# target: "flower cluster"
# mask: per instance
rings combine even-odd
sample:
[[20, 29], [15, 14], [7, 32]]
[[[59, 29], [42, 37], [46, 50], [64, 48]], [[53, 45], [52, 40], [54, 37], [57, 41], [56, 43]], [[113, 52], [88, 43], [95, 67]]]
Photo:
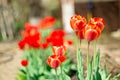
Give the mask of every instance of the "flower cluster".
[[[67, 45], [71, 45], [73, 44], [72, 40], [65, 40], [64, 38], [66, 34], [64, 30], [59, 30], [61, 29], [55, 30], [54, 30], [48, 33], [48, 35], [43, 36], [44, 34], [43, 30], [44, 32], [47, 29], [52, 27], [55, 23], [56, 19], [50, 16], [48, 16], [40, 20], [38, 24], [37, 25], [33, 25], [29, 23], [25, 23], [24, 27], [25, 29], [21, 32], [22, 34], [22, 40], [20, 40], [18, 44], [20, 49], [25, 50], [26, 48], [29, 49], [28, 51], [30, 51], [32, 48], [33, 50], [34, 51], [35, 48], [35, 50], [40, 49], [43, 54], [44, 54], [44, 58], [46, 56], [48, 58], [47, 61], [48, 65], [53, 68], [55, 68], [59, 67], [61, 63], [63, 63], [66, 59], [66, 55], [65, 57], [66, 51], [66, 49]], [[46, 54], [44, 53], [45, 51], [45, 48], [47, 51], [48, 46], [52, 45], [50, 46], [52, 46], [53, 55], [49, 56], [49, 57], [45, 55], [47, 55], [48, 54], [49, 55], [49, 53], [46, 53]], [[28, 60], [30, 59], [24, 59], [21, 61], [21, 65], [23, 66], [27, 66], [29, 61], [30, 64], [31, 62]], [[36, 53], [36, 55], [40, 55], [38, 54]], [[33, 55], [33, 57], [37, 57], [35, 56]], [[44, 50], [42, 50], [43, 48], [44, 49]], [[33, 53], [34, 53], [34, 52], [31, 52]], [[30, 53], [29, 55], [31, 55]]]
[[[86, 59], [86, 74], [84, 74], [83, 61], [84, 63], [82, 56], [82, 52], [80, 48], [79, 50], [79, 44], [77, 47], [77, 68], [78, 74], [77, 76], [79, 80], [100, 80], [98, 79], [103, 80], [118, 80], [118, 79], [120, 75], [119, 73], [117, 76], [116, 76], [110, 79], [110, 75], [107, 73], [106, 68], [106, 67], [103, 69], [100, 68], [100, 50], [96, 51], [96, 41], [93, 40], [97, 40], [101, 34], [102, 30], [103, 31], [105, 24], [104, 19], [102, 18], [97, 17], [91, 18], [87, 23], [87, 20], [85, 19], [86, 18], [80, 15], [75, 15], [71, 17], [70, 22], [71, 28], [73, 29], [80, 40], [80, 44], [81, 44], [81, 40], [84, 39], [86, 39], [88, 42], [88, 47]], [[91, 41], [94, 41], [93, 49], [94, 48], [93, 56], [90, 60], [89, 55], [90, 51], [89, 46], [90, 48], [90, 43]], [[108, 76], [105, 76], [106, 75]]]
[[29, 23], [25, 23], [24, 28], [25, 26], [25, 31], [24, 29], [21, 33], [23, 38], [18, 44], [20, 48], [20, 49], [24, 49], [25, 47], [29, 48], [33, 47], [31, 48], [40, 48], [41, 47], [45, 49], [48, 47], [48, 43], [47, 42], [41, 43], [41, 39], [42, 35], [41, 37], [42, 33], [39, 31], [43, 29], [52, 27], [55, 23], [56, 19], [50, 16], [48, 16], [40, 20], [38, 24], [37, 25], [33, 25]]
[[87, 24], [87, 19], [86, 21], [85, 17], [79, 15], [75, 15], [71, 17], [70, 22], [71, 28], [75, 31], [77, 36], [81, 39], [85, 39], [89, 41], [92, 41], [96, 39], [100, 36], [101, 32], [104, 28], [105, 23], [103, 18], [95, 17], [96, 18], [91, 18]]
[[[26, 68], [20, 69], [21, 73], [19, 74], [18, 75], [20, 79], [18, 80], [71, 80], [70, 75], [69, 77], [67, 73], [69, 69], [69, 72], [71, 67], [75, 67], [75, 72], [76, 70], [76, 66], [71, 65], [71, 61], [70, 63], [67, 56], [66, 58], [66, 49], [68, 45], [72, 45], [74, 43], [70, 40], [67, 40], [67, 42], [64, 38], [66, 33], [62, 30], [54, 30], [50, 33], [51, 32], [46, 32], [49, 34], [45, 35], [47, 34], [44, 35], [45, 32], [41, 30], [44, 30], [53, 26], [56, 20], [56, 19], [50, 16], [44, 17], [46, 18], [41, 19], [37, 25], [33, 25], [29, 23], [27, 23], [23, 26], [25, 26], [25, 30], [22, 31], [22, 39], [18, 44], [20, 48], [20, 49], [25, 50], [27, 47], [26, 53], [23, 60], [21, 61], [21, 65]], [[78, 80], [110, 80], [110, 75], [106, 73], [106, 68], [102, 69], [100, 67], [100, 51], [99, 49], [96, 53], [96, 44], [94, 41], [94, 49], [93, 56], [90, 60], [89, 56], [90, 48], [89, 50], [90, 42], [97, 39], [98, 39], [101, 34], [102, 30], [103, 31], [105, 24], [104, 19], [102, 18], [96, 17], [92, 18], [87, 22], [86, 18], [80, 15], [75, 15], [71, 17], [70, 22], [71, 27], [75, 32], [80, 41], [80, 43], [82, 39], [86, 39], [88, 42], [88, 49], [86, 59], [86, 71], [84, 71], [84, 68], [83, 63], [85, 59], [82, 58], [82, 52], [80, 48], [79, 50], [79, 43], [78, 41], [77, 48], [77, 76]], [[56, 79], [54, 74], [52, 74], [52, 68], [56, 69], [55, 70], [56, 76]], [[120, 75], [119, 73], [118, 76], [113, 77], [112, 80], [117, 80]], [[58, 75], [57, 72], [57, 70], [58, 72], [60, 68], [61, 73], [60, 71]], [[65, 65], [61, 63], [65, 62], [66, 61]], [[48, 48], [49, 45], [51, 45], [52, 46]], [[47, 61], [47, 64], [45, 64], [45, 61]], [[50, 66], [51, 68], [47, 67]], [[52, 55], [50, 54], [51, 52], [52, 54]], [[86, 72], [86, 74], [83, 73]], [[62, 67], [63, 65], [63, 69]]]
[[[31, 48], [36, 49], [41, 49], [39, 48], [46, 49], [47, 49], [49, 45], [49, 44], [45, 38], [44, 42], [41, 40], [43, 39], [42, 34], [43, 34], [41, 30], [44, 29], [51, 28], [55, 23], [56, 19], [50, 16], [48, 16], [40, 20], [38, 24], [34, 25], [29, 23], [25, 23], [24, 26], [24, 30], [21, 31], [22, 38], [23, 39], [19, 41], [18, 44], [19, 48], [23, 50], [28, 49], [29, 49], [30, 52]], [[28, 58], [21, 60], [21, 65], [25, 67], [29, 64], [27, 63], [30, 62]], [[36, 55], [38, 55], [37, 52]]]
[[53, 55], [48, 57], [47, 63], [49, 63], [47, 64], [53, 68], [55, 68], [59, 67], [60, 64], [66, 60], [65, 54], [66, 52], [66, 47], [64, 45], [64, 40], [65, 32], [62, 30], [56, 30], [54, 31], [53, 31], [47, 39], [48, 42], [52, 45]]
[[40, 34], [38, 27], [34, 25], [32, 25], [28, 23], [26, 23], [25, 26], [25, 30], [22, 31], [22, 34], [23, 38], [18, 44], [20, 48], [20, 49], [24, 49], [25, 47], [26, 46], [30, 48], [30, 47], [39, 48], [40, 46], [40, 37], [41, 39]]

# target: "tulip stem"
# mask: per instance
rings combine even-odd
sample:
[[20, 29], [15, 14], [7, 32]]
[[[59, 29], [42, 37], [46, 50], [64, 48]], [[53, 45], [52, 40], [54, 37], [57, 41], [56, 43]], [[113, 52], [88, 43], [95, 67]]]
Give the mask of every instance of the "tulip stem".
[[82, 40], [80, 38], [79, 45], [79, 49], [81, 49], [81, 44]]
[[27, 80], [31, 80], [29, 78], [29, 73], [28, 66], [26, 66], [26, 70], [27, 74], [26, 72]]
[[87, 58], [87, 72], [88, 74], [89, 62], [89, 51], [90, 41], [88, 41], [88, 47]]
[[60, 67], [62, 78], [62, 80], [64, 80], [63, 75], [62, 69], [62, 65], [61, 63]]
[[58, 80], [58, 78], [57, 69], [55, 67], [56, 79], [57, 80]]
[[94, 51], [93, 60], [93, 62], [94, 60], [93, 65], [95, 65], [96, 57], [96, 46], [97, 40], [95, 40], [94, 43]]

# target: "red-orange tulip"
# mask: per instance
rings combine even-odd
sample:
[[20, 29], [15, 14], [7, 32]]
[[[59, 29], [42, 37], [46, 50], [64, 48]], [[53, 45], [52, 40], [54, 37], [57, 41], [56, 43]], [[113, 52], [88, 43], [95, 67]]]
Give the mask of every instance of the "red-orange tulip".
[[48, 65], [53, 68], [55, 68], [59, 67], [61, 63], [59, 59], [58, 60], [58, 56], [54, 55], [50, 56], [49, 56], [47, 60]]
[[66, 59], [66, 57], [64, 56], [59, 56], [58, 58], [61, 62], [61, 63], [65, 61]]
[[93, 29], [89, 29], [85, 31], [85, 39], [87, 39], [89, 41], [95, 40], [97, 38], [98, 34], [99, 33], [95, 30]]
[[60, 56], [64, 56], [66, 52], [66, 47], [64, 46], [53, 46], [53, 51], [54, 55]]
[[71, 17], [70, 22], [71, 27], [74, 31], [78, 31], [82, 30], [85, 26], [86, 25], [86, 21], [85, 17], [79, 15], [75, 15]]
[[84, 39], [85, 30], [84, 29], [80, 31], [76, 31], [76, 35], [77, 35], [79, 39]]
[[[97, 27], [102, 31], [104, 29], [105, 23], [103, 18], [95, 17], [96, 18], [91, 18], [88, 24], [91, 25], [93, 25], [93, 28]], [[95, 25], [95, 26], [94, 27], [94, 25]]]

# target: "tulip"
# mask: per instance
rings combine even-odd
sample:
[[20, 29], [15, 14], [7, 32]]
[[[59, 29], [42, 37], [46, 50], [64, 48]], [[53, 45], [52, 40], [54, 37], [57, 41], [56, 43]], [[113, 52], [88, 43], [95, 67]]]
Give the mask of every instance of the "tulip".
[[96, 30], [92, 29], [88, 29], [87, 31], [86, 29], [85, 35], [85, 39], [89, 41], [95, 40], [97, 38], [98, 34], [98, 32]]
[[24, 49], [27, 44], [29, 46], [27, 47], [39, 48], [40, 46], [40, 41], [41, 37], [39, 36], [41, 36], [39, 30], [39, 28], [38, 27], [33, 25], [29, 23], [25, 23], [25, 30], [22, 31], [22, 34], [23, 38], [18, 44], [20, 48], [20, 49]]
[[62, 30], [54, 30], [47, 39], [46, 39], [48, 43], [49, 43], [53, 46], [62, 46], [64, 44], [64, 40], [65, 32]]
[[50, 45], [46, 42], [42, 44], [41, 45], [43, 49], [49, 48], [47, 47]]
[[76, 34], [78, 38], [82, 40], [83, 39], [84, 39], [85, 30], [84, 29], [80, 31], [76, 31]]
[[[95, 17], [96, 18], [91, 18], [88, 23], [89, 25], [93, 25], [93, 28], [98, 27], [102, 32], [103, 28], [104, 30], [105, 22], [103, 18]], [[95, 25], [97, 26], [94, 26]]]
[[56, 20], [54, 17], [48, 16], [40, 20], [38, 26], [42, 29], [50, 28], [55, 24]]
[[54, 55], [50, 56], [49, 56], [47, 60], [48, 65], [53, 68], [55, 68], [59, 67], [61, 63], [59, 59], [58, 60], [58, 56]]
[[79, 15], [75, 15], [71, 17], [70, 22], [71, 28], [75, 31], [80, 31], [84, 28], [86, 24], [86, 20], [85, 17]]
[[64, 46], [53, 46], [53, 49], [52, 47], [54, 55], [63, 56], [65, 55], [66, 51], [66, 47]]
[[25, 67], [26, 66], [28, 65], [28, 60], [22, 60], [21, 63], [21, 65]]

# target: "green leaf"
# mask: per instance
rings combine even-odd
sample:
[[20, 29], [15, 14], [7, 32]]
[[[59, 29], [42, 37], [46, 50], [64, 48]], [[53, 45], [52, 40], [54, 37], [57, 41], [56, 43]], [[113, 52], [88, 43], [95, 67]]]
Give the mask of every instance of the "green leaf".
[[101, 78], [101, 75], [99, 71], [99, 67], [96, 72], [96, 80], [105, 80]]
[[86, 76], [87, 80], [93, 80], [94, 76], [93, 78], [92, 71], [92, 65], [93, 59], [91, 59], [89, 63], [89, 64], [87, 72], [87, 78]]
[[106, 80], [110, 80], [111, 74], [109, 74], [107, 78], [106, 79]]
[[100, 49], [98, 49], [97, 54], [98, 55], [95, 55], [94, 59], [95, 57], [94, 61], [95, 59], [94, 64], [94, 70], [96, 71], [100, 66]]
[[120, 72], [119, 74], [113, 77], [112, 80], [118, 80], [119, 77], [120, 79]]
[[[47, 80], [57, 80], [55, 79], [44, 79]], [[43, 79], [38, 79], [41, 80], [45, 80]]]
[[59, 75], [59, 80], [71, 80], [71, 78], [67, 75], [64, 73]]
[[109, 80], [111, 75], [107, 73], [107, 70], [106, 65], [105, 65], [103, 70], [99, 70], [102, 80]]
[[92, 58], [91, 61], [90, 61], [87, 74], [89, 74], [87, 76], [87, 80], [92, 80]]
[[78, 65], [77, 63], [78, 75], [78, 80], [84, 80], [83, 65], [82, 62], [82, 54], [81, 50], [77, 50], [77, 59]]
[[26, 74], [26, 68], [24, 67], [23, 67], [18, 70], [24, 74]]
[[23, 73], [18, 73], [17, 76], [17, 80], [27, 80], [27, 79], [26, 75], [22, 74]]

